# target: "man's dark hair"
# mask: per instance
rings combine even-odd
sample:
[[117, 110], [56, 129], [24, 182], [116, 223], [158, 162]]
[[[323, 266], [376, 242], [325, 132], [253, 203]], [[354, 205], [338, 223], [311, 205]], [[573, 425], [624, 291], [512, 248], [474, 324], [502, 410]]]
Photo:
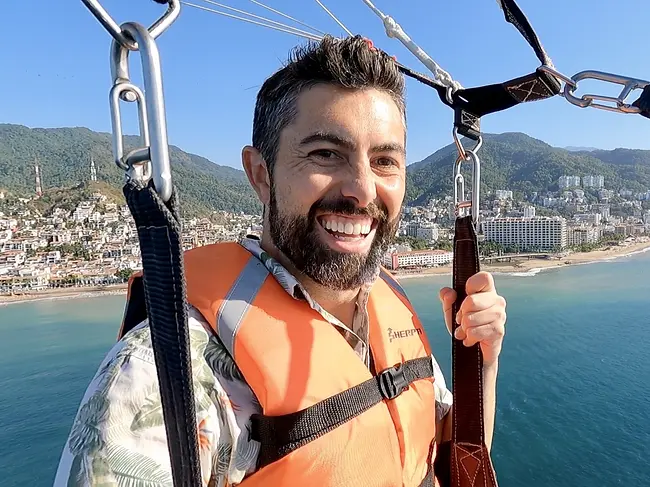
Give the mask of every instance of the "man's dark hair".
[[296, 48], [290, 56], [288, 64], [266, 80], [258, 94], [255, 108], [252, 139], [253, 146], [259, 150], [266, 163], [271, 178], [279, 144], [280, 133], [297, 116], [297, 99], [304, 90], [319, 84], [328, 84], [351, 89], [373, 88], [389, 93], [404, 117], [405, 114], [404, 89], [404, 79], [394, 59], [384, 52], [371, 46], [363, 37], [357, 36], [339, 39], [327, 35], [321, 42]]

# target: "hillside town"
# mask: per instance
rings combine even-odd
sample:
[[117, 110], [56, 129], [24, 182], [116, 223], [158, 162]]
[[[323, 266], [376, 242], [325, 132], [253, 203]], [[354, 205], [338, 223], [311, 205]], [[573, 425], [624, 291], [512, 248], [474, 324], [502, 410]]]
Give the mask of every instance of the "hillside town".
[[[100, 193], [94, 193], [90, 199], [81, 201], [70, 211], [56, 207], [46, 216], [29, 207], [30, 198], [21, 198], [11, 204], [0, 205], [0, 294], [14, 294], [58, 288], [113, 285], [123, 283], [131, 273], [141, 268], [137, 233], [127, 206], [110, 202]], [[644, 209], [644, 202], [650, 201], [650, 192], [614, 191], [606, 189], [603, 176], [567, 176], [559, 178], [557, 192], [533, 193], [519, 199], [508, 189], [497, 190], [482, 197], [480, 226], [483, 257], [529, 253], [565, 253], [578, 249], [594, 249], [603, 241], [650, 235], [650, 211]], [[406, 206], [395, 243], [384, 256], [383, 263], [388, 269], [405, 271], [449, 265], [453, 257], [451, 241], [455, 210], [451, 197], [430, 200], [426, 206]], [[183, 247], [187, 249], [220, 241], [234, 241], [248, 234], [260, 234], [262, 221], [259, 215], [217, 211], [203, 217], [183, 220]], [[5, 195], [0, 192], [0, 203]]]

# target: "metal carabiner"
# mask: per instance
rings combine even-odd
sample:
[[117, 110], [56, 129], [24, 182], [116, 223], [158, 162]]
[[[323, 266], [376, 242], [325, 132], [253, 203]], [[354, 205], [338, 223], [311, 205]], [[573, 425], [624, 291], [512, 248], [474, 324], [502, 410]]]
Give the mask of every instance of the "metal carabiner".
[[[110, 103], [113, 132], [113, 150], [116, 164], [127, 171], [128, 177], [144, 182], [152, 178], [157, 193], [164, 202], [168, 201], [172, 193], [172, 182], [160, 60], [158, 50], [152, 35], [140, 24], [127, 22], [121, 26], [122, 31], [133, 37], [139, 45], [145, 90], [143, 92], [130, 82], [128, 60], [130, 50], [114, 39], [111, 48], [111, 70], [113, 86], [110, 92]], [[143, 140], [143, 147], [137, 149], [124, 156], [123, 145], [123, 137], [119, 104], [120, 99], [130, 102], [138, 101], [140, 121], [140, 134]], [[149, 160], [148, 170], [141, 166]]]
[[470, 150], [466, 150], [463, 146], [458, 136], [458, 130], [456, 126], [454, 126], [452, 133], [454, 141], [458, 151], [459, 155], [465, 161], [469, 160], [469, 155], [468, 157], [467, 152], [472, 152], [476, 153], [482, 146], [483, 142], [482, 136], [479, 135], [476, 145]]
[[[625, 104], [625, 100], [634, 89], [642, 89], [650, 84], [648, 81], [623, 76], [599, 71], [590, 70], [580, 72], [573, 76], [572, 75], [573, 85], [565, 84], [563, 96], [571, 103], [582, 108], [591, 107], [621, 113], [630, 113], [634, 114], [641, 113], [640, 109], [629, 104]], [[624, 86], [618, 97], [614, 97], [601, 95], [586, 94], [579, 98], [573, 95], [579, 82], [586, 79], [594, 79]], [[613, 103], [615, 106], [594, 103], [595, 100]]]
[[[104, 9], [99, 0], [81, 0], [96, 18], [113, 37], [118, 42], [123, 46], [132, 51], [138, 50], [138, 43], [124, 34], [124, 32], [107, 11]], [[180, 13], [181, 4], [179, 0], [167, 0], [168, 7], [166, 12], [155, 22], [149, 27], [148, 31], [154, 40], [159, 37], [176, 19]]]
[[[466, 216], [464, 210], [468, 209], [475, 226], [478, 222], [480, 198], [480, 160], [474, 150], [465, 150], [466, 156], [465, 160], [460, 154], [454, 166], [454, 204], [456, 216]], [[464, 188], [464, 178], [461, 172], [462, 163], [466, 161], [472, 162], [472, 189], [471, 200], [465, 199]]]

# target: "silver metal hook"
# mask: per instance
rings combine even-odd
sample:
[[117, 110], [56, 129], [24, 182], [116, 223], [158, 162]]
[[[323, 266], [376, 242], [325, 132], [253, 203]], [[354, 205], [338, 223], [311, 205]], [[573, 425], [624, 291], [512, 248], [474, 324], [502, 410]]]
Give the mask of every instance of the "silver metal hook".
[[[113, 127], [113, 148], [116, 165], [128, 171], [128, 176], [143, 181], [148, 180], [147, 175], [153, 179], [155, 189], [162, 200], [167, 202], [172, 195], [172, 184], [161, 69], [158, 49], [152, 36], [143, 25], [128, 22], [121, 26], [122, 31], [126, 32], [138, 42], [142, 65], [144, 84], [144, 93], [130, 82], [128, 62], [129, 50], [116, 40], [112, 43], [111, 58], [111, 71], [114, 83], [110, 96], [110, 102]], [[140, 129], [144, 147], [130, 152], [125, 158], [123, 152], [123, 138], [119, 106], [119, 98], [129, 101], [139, 101]], [[144, 171], [136, 166], [148, 160], [150, 168]], [[136, 100], [128, 98], [127, 93]]]
[[[127, 49], [134, 51], [139, 49], [138, 42], [126, 35], [117, 23], [101, 4], [99, 0], [81, 0], [96, 18], [113, 37], [118, 42]], [[168, 0], [168, 7], [166, 12], [155, 22], [149, 27], [148, 31], [154, 40], [158, 38], [176, 19], [180, 13], [181, 4], [180, 0]]]
[[[475, 225], [478, 223], [480, 204], [480, 160], [476, 153], [472, 150], [466, 150], [467, 159], [464, 159], [460, 154], [454, 165], [454, 199], [455, 211], [457, 216], [465, 216], [465, 211], [468, 210]], [[466, 200], [464, 192], [465, 188], [464, 181], [464, 177], [461, 172], [462, 163], [467, 161], [471, 162], [472, 166], [472, 191], [471, 200]]]

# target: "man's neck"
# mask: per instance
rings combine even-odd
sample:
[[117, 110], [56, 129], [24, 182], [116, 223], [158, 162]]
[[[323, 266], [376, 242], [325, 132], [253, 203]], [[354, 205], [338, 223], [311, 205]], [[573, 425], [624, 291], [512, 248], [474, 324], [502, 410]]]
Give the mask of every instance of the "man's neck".
[[342, 291], [330, 289], [316, 282], [296, 269], [286, 257], [271, 241], [264, 238], [263, 236], [260, 243], [262, 249], [286, 268], [298, 281], [312, 298], [323, 308], [338, 319], [348, 327], [352, 328], [356, 307], [357, 300], [360, 289]]

